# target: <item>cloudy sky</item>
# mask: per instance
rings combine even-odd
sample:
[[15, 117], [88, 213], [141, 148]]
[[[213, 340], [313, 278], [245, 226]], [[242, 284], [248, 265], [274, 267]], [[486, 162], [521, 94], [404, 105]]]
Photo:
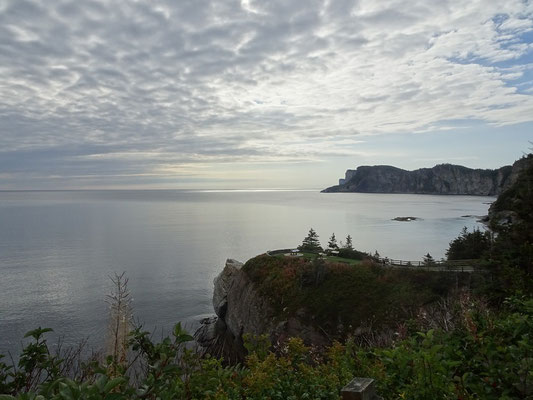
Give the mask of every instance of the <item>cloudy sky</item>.
[[533, 137], [533, 1], [527, 0], [267, 0], [135, 0], [0, 0], [0, 189], [125, 188], [320, 188], [334, 184], [346, 169], [360, 165], [389, 164], [409, 169], [450, 162], [478, 168], [494, 168], [511, 163], [530, 148]]

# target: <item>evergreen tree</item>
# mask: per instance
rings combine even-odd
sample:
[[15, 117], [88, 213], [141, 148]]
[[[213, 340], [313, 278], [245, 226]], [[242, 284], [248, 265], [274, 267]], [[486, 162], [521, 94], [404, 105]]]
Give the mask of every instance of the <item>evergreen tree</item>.
[[336, 238], [334, 233], [333, 233], [329, 240], [328, 245], [328, 249], [331, 251], [338, 250], [339, 248]]
[[450, 242], [450, 246], [446, 253], [448, 260], [473, 259], [479, 259], [490, 250], [492, 242], [491, 237], [489, 232], [482, 232], [478, 229], [474, 229], [474, 232], [469, 232], [467, 228], [464, 227], [459, 237]]
[[313, 228], [310, 228], [308, 235], [304, 238], [302, 243], [298, 248], [300, 251], [317, 253], [322, 251], [322, 248], [319, 241], [319, 236]]
[[431, 266], [435, 264], [435, 260], [434, 259], [430, 254], [431, 253], [427, 253], [424, 257], [423, 261], [425, 266]]
[[346, 238], [346, 241], [343, 247], [344, 249], [353, 250], [353, 246], [352, 239], [350, 235], [349, 234]]

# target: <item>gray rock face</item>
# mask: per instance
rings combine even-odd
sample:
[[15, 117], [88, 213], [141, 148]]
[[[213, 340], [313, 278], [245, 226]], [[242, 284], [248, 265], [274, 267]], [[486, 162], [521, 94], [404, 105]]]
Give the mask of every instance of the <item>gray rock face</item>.
[[194, 333], [198, 343], [208, 352], [214, 355], [222, 356], [229, 360], [239, 361], [243, 359], [245, 352], [243, 345], [243, 334], [259, 335], [268, 334], [272, 343], [277, 343], [291, 337], [300, 336], [307, 344], [324, 345], [328, 343], [328, 339], [324, 335], [313, 328], [304, 324], [296, 317], [283, 319], [276, 316], [270, 304], [270, 300], [261, 295], [253, 283], [241, 268], [243, 264], [237, 261], [228, 259], [224, 269], [214, 281], [213, 304], [217, 317], [203, 319], [201, 327]]
[[219, 334], [225, 330], [225, 326], [220, 326], [219, 321], [224, 322], [216, 317], [210, 317], [202, 320], [201, 322], [201, 326], [195, 335], [197, 336], [197, 340], [201, 346], [206, 347], [213, 345], [216, 341]]
[[[273, 312], [267, 299], [260, 295], [255, 286], [250, 280], [246, 274], [241, 271], [239, 274], [234, 274], [232, 281], [231, 288], [228, 292], [227, 297], [228, 305], [226, 314], [224, 319], [229, 329], [234, 336], [239, 337], [246, 333], [255, 335], [259, 335], [270, 331], [273, 318]], [[225, 274], [225, 269], [221, 275]]]
[[224, 319], [227, 309], [227, 297], [233, 278], [239, 271], [243, 264], [233, 259], [227, 259], [225, 268], [222, 273], [215, 278], [214, 282], [213, 305], [215, 313], [218, 317]]
[[516, 173], [515, 168], [508, 166], [495, 170], [472, 169], [461, 166], [449, 164], [443, 164], [430, 168], [426, 168], [410, 171], [390, 166], [361, 166], [354, 170], [347, 170], [343, 184], [330, 187], [321, 192], [351, 192], [374, 193], [402, 193], [425, 194], [474, 195], [497, 196], [515, 179]]
[[[488, 218], [489, 226], [496, 231], [509, 226], [521, 223], [522, 219], [514, 209], [520, 208], [519, 201], [516, 194], [512, 194], [512, 188], [510, 188], [511, 194], [507, 192], [502, 194], [496, 202], [492, 203], [489, 209]], [[515, 183], [519, 175], [525, 170], [532, 167], [533, 161], [533, 156], [530, 156], [522, 158], [515, 162], [512, 167], [512, 171], [507, 181], [506, 189]]]
[[513, 211], [509, 210], [490, 212], [490, 218], [491, 226], [505, 227], [510, 225], [517, 224], [520, 220], [517, 213]]

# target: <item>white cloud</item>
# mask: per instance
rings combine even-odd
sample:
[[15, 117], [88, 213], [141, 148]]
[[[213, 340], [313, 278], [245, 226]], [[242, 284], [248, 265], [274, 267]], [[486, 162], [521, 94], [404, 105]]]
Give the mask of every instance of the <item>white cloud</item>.
[[[532, 66], [519, 60], [532, 54], [532, 45], [526, 39], [533, 28], [533, 3], [518, 0], [470, 1], [463, 0], [323, 1], [276, 1], [240, 0], [224, 1], [198, 0], [137, 2], [9, 0], [0, 5], [0, 134], [3, 154], [46, 152], [40, 167], [51, 170], [68, 161], [78, 175], [84, 168], [117, 169], [109, 172], [118, 175], [123, 169], [141, 174], [171, 163], [246, 161], [318, 160], [324, 157], [357, 155], [357, 136], [446, 129], [447, 120], [477, 120], [498, 126], [533, 121], [533, 98], [530, 87], [521, 79]], [[14, 171], [18, 168], [6, 162], [4, 168]]]

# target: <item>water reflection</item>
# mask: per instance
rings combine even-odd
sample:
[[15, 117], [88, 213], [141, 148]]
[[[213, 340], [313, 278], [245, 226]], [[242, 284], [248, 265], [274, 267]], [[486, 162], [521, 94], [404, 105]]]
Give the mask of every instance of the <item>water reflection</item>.
[[[297, 246], [311, 226], [318, 232], [324, 245], [333, 231], [340, 240], [350, 233], [355, 247], [364, 251], [378, 250], [382, 255], [397, 258], [417, 260], [429, 251], [437, 259], [443, 256], [449, 241], [458, 235], [463, 226], [478, 226], [475, 219], [461, 216], [485, 214], [492, 198], [482, 197], [354, 194], [322, 194], [315, 192], [203, 192], [181, 191], [78, 191], [72, 192], [0, 192], [0, 353], [15, 348], [24, 332], [40, 325], [54, 328], [72, 342], [90, 335], [92, 344], [97, 345], [103, 336], [106, 317], [105, 295], [110, 289], [109, 275], [126, 270], [134, 300], [134, 313], [151, 328], [156, 326], [165, 329], [179, 320], [190, 322], [211, 311], [212, 280], [221, 269], [226, 258], [246, 259], [270, 249]], [[391, 221], [396, 216], [417, 216], [422, 220], [409, 222]]]

